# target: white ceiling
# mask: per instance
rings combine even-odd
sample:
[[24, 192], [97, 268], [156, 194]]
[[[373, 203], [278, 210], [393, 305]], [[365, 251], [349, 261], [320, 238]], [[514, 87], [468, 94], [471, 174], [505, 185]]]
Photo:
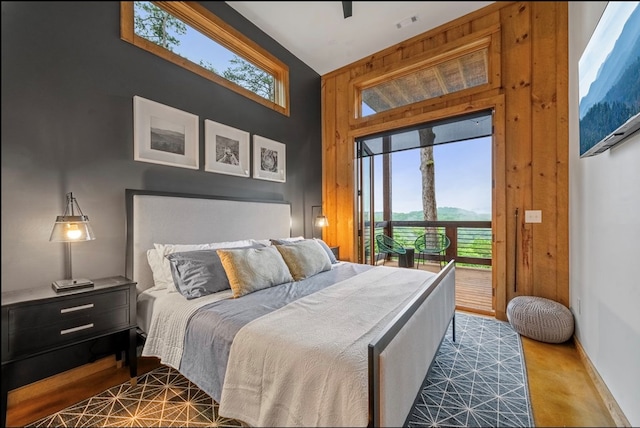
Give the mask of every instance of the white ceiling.
[[[266, 1], [227, 1], [229, 5], [318, 73], [323, 75], [405, 40], [493, 3], [489, 1], [354, 1], [352, 7], [352, 16], [344, 19], [341, 1], [276, 2]], [[417, 21], [398, 30], [396, 24], [417, 15]]]

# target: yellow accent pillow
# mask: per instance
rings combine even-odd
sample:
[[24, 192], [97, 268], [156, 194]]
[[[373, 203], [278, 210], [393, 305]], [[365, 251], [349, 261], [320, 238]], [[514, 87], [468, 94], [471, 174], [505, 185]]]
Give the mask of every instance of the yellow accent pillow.
[[282, 245], [275, 245], [282, 256], [292, 275], [294, 280], [297, 281], [307, 278], [321, 272], [326, 271], [331, 269], [331, 260], [322, 246], [315, 240], [308, 240], [298, 241]]
[[228, 278], [234, 297], [239, 297], [265, 288], [284, 283], [294, 281], [286, 264], [277, 249], [273, 247], [264, 247], [262, 248], [230, 249], [218, 249], [217, 253], [221, 261]]

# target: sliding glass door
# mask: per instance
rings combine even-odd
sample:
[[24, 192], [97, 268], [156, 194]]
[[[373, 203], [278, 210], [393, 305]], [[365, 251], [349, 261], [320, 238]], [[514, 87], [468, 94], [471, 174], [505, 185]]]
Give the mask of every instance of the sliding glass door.
[[[462, 161], [464, 156], [476, 151], [483, 153], [486, 157], [477, 157], [479, 168], [483, 168], [487, 177], [483, 188], [486, 193], [486, 206], [491, 207], [491, 161], [492, 109], [464, 115], [363, 137], [356, 140], [357, 158], [358, 262], [373, 265], [376, 261], [375, 234], [384, 233], [411, 248], [421, 229], [442, 219], [438, 219], [435, 190], [436, 166], [435, 147], [443, 144], [465, 142], [456, 156]], [[459, 188], [459, 194], [465, 193], [469, 189]], [[455, 165], [455, 158], [446, 165]], [[403, 226], [394, 230], [394, 224]], [[446, 168], [443, 160], [441, 167]]]

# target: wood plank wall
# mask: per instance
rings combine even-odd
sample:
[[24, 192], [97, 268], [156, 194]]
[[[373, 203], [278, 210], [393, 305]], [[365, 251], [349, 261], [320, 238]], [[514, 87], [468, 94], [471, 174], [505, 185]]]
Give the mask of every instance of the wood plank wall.
[[[323, 212], [328, 216], [330, 227], [323, 229], [324, 239], [332, 246], [340, 246], [341, 258], [352, 261], [357, 261], [356, 181], [355, 138], [386, 128], [390, 129], [484, 108], [494, 108], [493, 176], [494, 180], [493, 208], [494, 246], [493, 284], [496, 296], [495, 309], [497, 318], [505, 320], [507, 302], [516, 295], [542, 296], [569, 305], [568, 260], [568, 2], [497, 2], [484, 8], [330, 73], [322, 77], [323, 147]], [[403, 61], [475, 33], [485, 32], [492, 27], [499, 30], [499, 60], [491, 67], [492, 78], [499, 79], [500, 85], [472, 95], [409, 106], [394, 114], [354, 120], [355, 106], [353, 80], [384, 69], [391, 71]], [[542, 210], [542, 224], [524, 223], [525, 210]]]

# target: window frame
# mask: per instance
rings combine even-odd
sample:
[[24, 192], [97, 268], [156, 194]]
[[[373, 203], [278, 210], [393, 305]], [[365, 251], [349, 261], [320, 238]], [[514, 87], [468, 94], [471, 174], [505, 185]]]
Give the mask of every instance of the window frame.
[[242, 34], [227, 24], [203, 6], [196, 2], [170, 1], [152, 1], [151, 3], [169, 13], [245, 60], [251, 63], [274, 77], [274, 101], [269, 100], [171, 51], [135, 34], [134, 25], [134, 1], [121, 1], [120, 5], [121, 13], [121, 39], [214, 82], [286, 116], [290, 116], [289, 97], [289, 70], [288, 66]]
[[[373, 121], [376, 122], [386, 117], [391, 117], [408, 110], [418, 109], [432, 105], [436, 102], [442, 103], [494, 89], [498, 89], [501, 85], [500, 66], [500, 26], [495, 26], [463, 37], [454, 42], [449, 43], [398, 63], [392, 67], [386, 67], [353, 79], [348, 87], [349, 97], [353, 102], [349, 116], [350, 126], [357, 127]], [[488, 60], [487, 83], [436, 97], [423, 100], [365, 116], [362, 115], [362, 91], [433, 66], [483, 49], [488, 49]]]

